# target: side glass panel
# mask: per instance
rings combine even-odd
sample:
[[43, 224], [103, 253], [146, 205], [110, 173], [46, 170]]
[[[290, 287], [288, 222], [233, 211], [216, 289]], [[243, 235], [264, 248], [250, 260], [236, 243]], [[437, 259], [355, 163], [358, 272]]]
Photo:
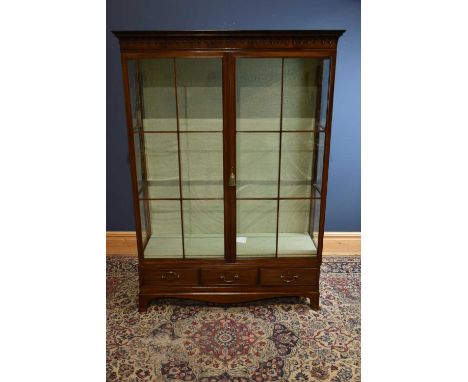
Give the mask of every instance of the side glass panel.
[[322, 186], [323, 163], [324, 155], [325, 138], [325, 134], [326, 133], [322, 132], [316, 135], [316, 139], [314, 147], [315, 151], [315, 160], [316, 166], [314, 170], [314, 180], [313, 182], [318, 191], [321, 192]]
[[151, 235], [149, 218], [149, 205], [146, 199], [147, 194], [145, 159], [142, 154], [144, 145], [144, 134], [142, 133], [141, 106], [139, 75], [139, 69], [136, 61], [130, 60], [127, 67], [130, 95], [130, 104], [132, 116], [132, 125], [135, 159], [136, 182], [137, 188], [137, 193], [139, 200], [139, 204], [140, 223], [143, 245], [145, 245]]
[[237, 258], [274, 257], [316, 257], [319, 231], [320, 199], [328, 90], [329, 60], [313, 58], [237, 58], [236, 63], [236, 180]]
[[222, 67], [222, 58], [201, 58], [193, 59], [162, 58], [128, 61], [131, 100], [134, 117], [134, 142], [137, 172], [145, 258], [224, 258], [223, 126]]
[[327, 121], [328, 103], [329, 84], [330, 74], [330, 60], [328, 59], [323, 60], [321, 84], [321, 90], [320, 113], [319, 123], [320, 133], [316, 134], [315, 145], [316, 156], [315, 161], [316, 165], [313, 182], [318, 191], [321, 192], [322, 188], [323, 158], [324, 159], [325, 131]]
[[149, 201], [144, 200], [140, 200], [139, 202], [140, 214], [140, 220], [142, 235], [143, 241], [143, 245], [145, 245], [147, 241], [148, 241], [151, 234], [148, 229], [148, 219], [149, 217], [147, 212], [149, 207], [148, 202]]
[[143, 172], [143, 165], [142, 150], [142, 146], [144, 146], [144, 142], [142, 142], [144, 135], [140, 131], [136, 131], [133, 135], [135, 155], [135, 163], [136, 169], [137, 185], [138, 193], [139, 195], [144, 193], [144, 189], [145, 185], [144, 180], [145, 178]]
[[310, 228], [309, 233], [312, 238], [313, 241], [316, 248], [318, 248], [319, 239], [319, 235], [320, 213], [320, 209], [321, 203], [320, 199], [315, 199], [311, 201], [311, 210], [310, 217], [311, 215]]
[[323, 59], [323, 66], [321, 82], [321, 86], [320, 121], [320, 126], [323, 130], [326, 125], [326, 121], [328, 102], [329, 83], [330, 71], [330, 59]]
[[139, 119], [141, 116], [140, 110], [139, 95], [139, 81], [138, 63], [134, 60], [130, 60], [127, 65], [127, 69], [129, 85], [130, 94], [129, 94], [132, 117], [132, 129], [137, 130], [140, 128], [139, 123]]

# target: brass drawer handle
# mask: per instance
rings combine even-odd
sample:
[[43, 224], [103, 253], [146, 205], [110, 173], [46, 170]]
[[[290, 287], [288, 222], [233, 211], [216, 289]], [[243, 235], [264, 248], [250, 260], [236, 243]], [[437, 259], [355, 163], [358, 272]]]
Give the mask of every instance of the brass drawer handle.
[[239, 275], [236, 273], [235, 275], [234, 273], [233, 279], [229, 280], [227, 280], [225, 274], [221, 274], [219, 278], [225, 282], [226, 283], [232, 283], [239, 279]]
[[291, 275], [289, 272], [286, 276], [282, 274], [281, 274], [280, 278], [286, 283], [290, 283], [296, 280], [299, 276], [297, 274]]
[[176, 272], [172, 271], [168, 271], [161, 274], [161, 279], [171, 281], [171, 280], [175, 280], [180, 278], [180, 274]]

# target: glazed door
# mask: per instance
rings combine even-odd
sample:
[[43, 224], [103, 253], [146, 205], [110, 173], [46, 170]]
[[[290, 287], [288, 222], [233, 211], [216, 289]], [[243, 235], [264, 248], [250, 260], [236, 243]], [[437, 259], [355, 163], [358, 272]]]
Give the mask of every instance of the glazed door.
[[127, 61], [127, 74], [130, 96], [135, 164], [134, 168], [141, 236], [141, 247], [144, 259], [223, 259], [225, 255], [224, 214], [223, 153], [223, 57], [163, 57]]
[[321, 189], [329, 82], [330, 59], [295, 57], [243, 57], [239, 55], [235, 60], [235, 136], [236, 146], [235, 159], [236, 251], [236, 259], [266, 258], [316, 257], [317, 253], [319, 232]]

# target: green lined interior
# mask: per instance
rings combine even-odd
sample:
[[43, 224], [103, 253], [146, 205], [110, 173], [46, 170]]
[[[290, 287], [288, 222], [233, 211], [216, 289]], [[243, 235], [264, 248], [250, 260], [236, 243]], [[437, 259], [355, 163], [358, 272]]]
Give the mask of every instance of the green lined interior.
[[[134, 78], [141, 86], [131, 86], [133, 113], [141, 113], [141, 123], [134, 117], [136, 159], [138, 183], [143, 197], [177, 200], [151, 200], [146, 203], [149, 216], [145, 216], [145, 202], [140, 203], [143, 230], [151, 230], [151, 238], [143, 254], [148, 258], [182, 258], [185, 250], [185, 258], [224, 258], [223, 145], [222, 59], [218, 58], [182, 59], [162, 58], [139, 61]], [[321, 76], [321, 60], [297, 58], [274, 58], [269, 59], [241, 58], [236, 61], [236, 116], [237, 198], [260, 198], [260, 200], [237, 200], [237, 258], [275, 257], [276, 250], [279, 257], [315, 255], [318, 235], [319, 201], [308, 199], [280, 200], [278, 213], [278, 201], [265, 198], [308, 198], [318, 193], [312, 188], [312, 183], [320, 182], [321, 164], [314, 169], [314, 158], [323, 158], [324, 133], [302, 132], [297, 130], [314, 130], [321, 115], [316, 115]], [[144, 159], [146, 163], [146, 175], [142, 165]], [[141, 126], [146, 133], [140, 134]]]

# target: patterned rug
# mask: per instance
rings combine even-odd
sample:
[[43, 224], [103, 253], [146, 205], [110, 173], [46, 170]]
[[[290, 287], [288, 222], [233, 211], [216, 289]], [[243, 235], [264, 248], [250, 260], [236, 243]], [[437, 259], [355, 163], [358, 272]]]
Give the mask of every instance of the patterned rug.
[[143, 381], [172, 382], [185, 381], [218, 382], [329, 381], [333, 382], [360, 381], [360, 257], [326, 257], [322, 265], [321, 284], [321, 310], [317, 312], [310, 309], [305, 298], [281, 298], [227, 306], [223, 305], [171, 299], [154, 301], [145, 315], [137, 312], [138, 276], [136, 258], [107, 258], [107, 381]]

